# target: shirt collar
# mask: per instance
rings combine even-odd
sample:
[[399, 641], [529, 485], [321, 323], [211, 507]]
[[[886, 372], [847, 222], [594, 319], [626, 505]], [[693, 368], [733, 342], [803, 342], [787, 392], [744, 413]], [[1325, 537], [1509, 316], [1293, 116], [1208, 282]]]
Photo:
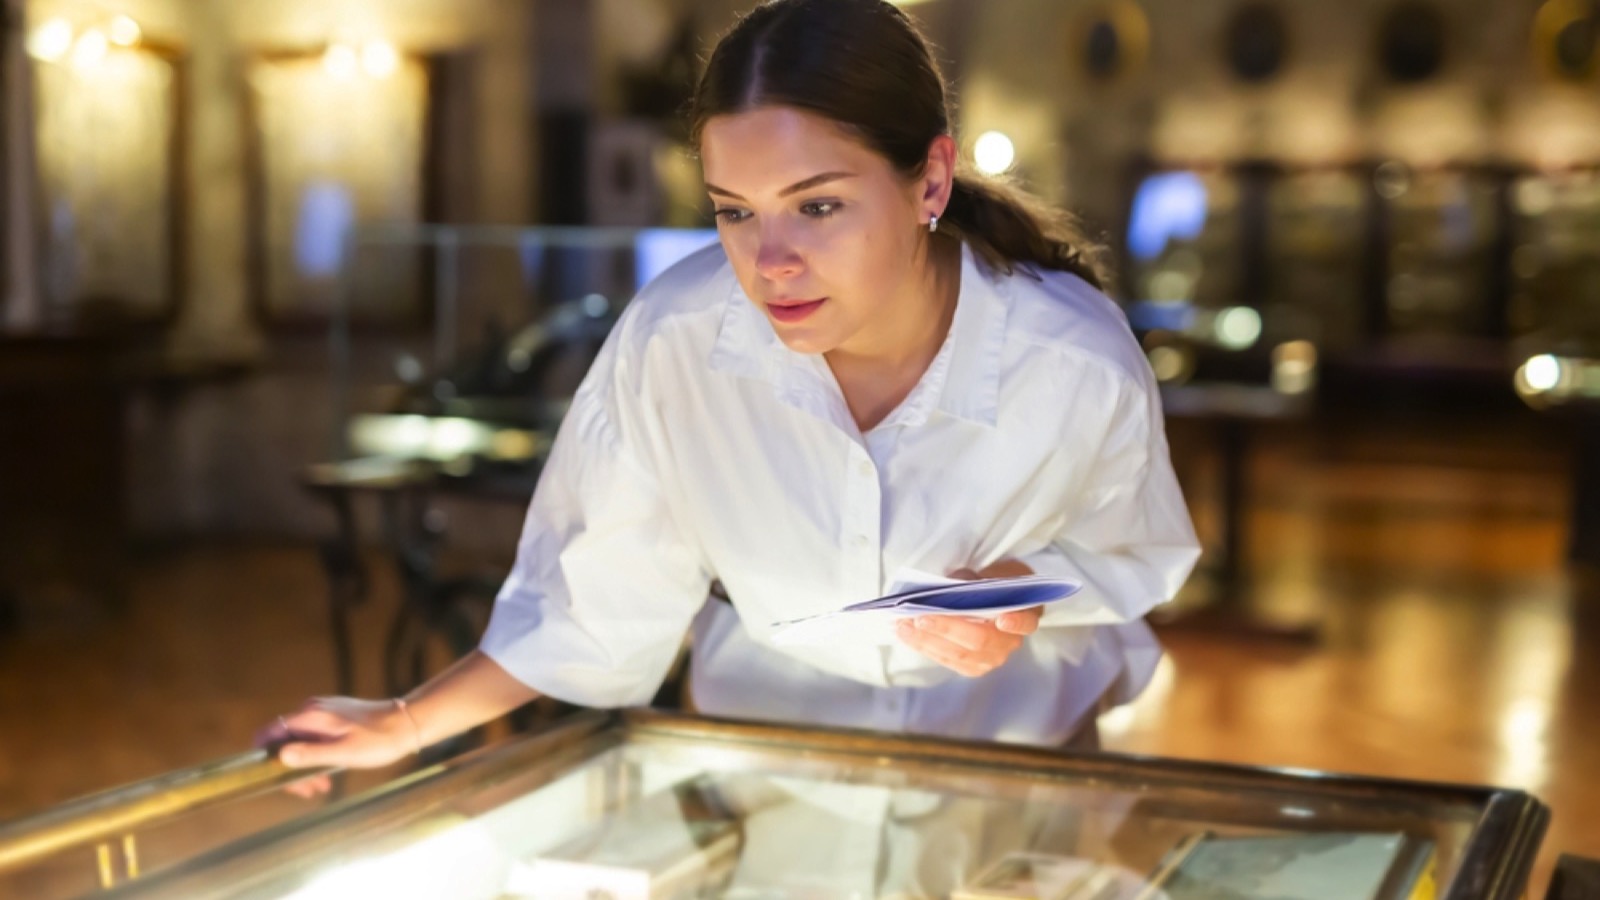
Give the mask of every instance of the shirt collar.
[[[882, 424], [921, 425], [932, 409], [988, 427], [997, 423], [1001, 351], [1004, 345], [1007, 304], [1001, 277], [976, 259], [970, 247], [963, 243], [959, 294], [950, 333], [938, 354], [905, 402]], [[795, 353], [780, 341], [767, 319], [745, 295], [729, 265], [723, 269], [729, 288], [719, 332], [709, 358], [711, 370], [770, 383], [786, 403], [814, 411], [826, 420], [838, 417], [833, 395], [837, 393], [819, 356]]]

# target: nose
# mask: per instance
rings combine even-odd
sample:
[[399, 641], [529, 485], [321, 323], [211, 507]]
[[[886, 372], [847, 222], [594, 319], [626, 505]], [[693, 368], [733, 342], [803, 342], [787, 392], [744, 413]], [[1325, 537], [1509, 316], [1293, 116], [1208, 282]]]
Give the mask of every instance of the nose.
[[793, 246], [778, 230], [769, 228], [762, 231], [756, 259], [757, 272], [764, 278], [773, 281], [784, 281], [799, 275], [803, 269], [803, 263], [799, 254]]

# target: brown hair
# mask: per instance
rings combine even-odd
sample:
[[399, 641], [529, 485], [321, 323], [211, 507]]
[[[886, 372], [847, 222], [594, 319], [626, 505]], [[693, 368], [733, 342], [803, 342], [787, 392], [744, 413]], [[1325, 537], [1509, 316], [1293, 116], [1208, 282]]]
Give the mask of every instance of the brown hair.
[[[951, 131], [946, 87], [925, 38], [903, 12], [884, 0], [770, 0], [748, 13], [719, 41], [698, 84], [690, 107], [690, 142], [697, 150], [705, 123], [710, 117], [771, 105], [787, 106], [819, 114], [846, 128], [908, 178], [921, 176], [931, 141]], [[960, 163], [950, 200], [938, 223], [940, 232], [967, 241], [991, 264], [1009, 272], [1018, 263], [1074, 273], [1099, 289], [1107, 286], [1097, 248], [1087, 243], [1069, 216], [1003, 180], [983, 176]]]

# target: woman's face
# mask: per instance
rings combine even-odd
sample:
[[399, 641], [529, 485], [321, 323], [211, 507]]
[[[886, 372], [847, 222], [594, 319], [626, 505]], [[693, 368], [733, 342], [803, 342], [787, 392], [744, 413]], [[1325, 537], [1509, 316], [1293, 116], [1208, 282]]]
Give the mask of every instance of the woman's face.
[[704, 176], [716, 213], [720, 238], [745, 293], [766, 315], [784, 344], [800, 353], [827, 353], [837, 349], [866, 354], [892, 346], [901, 315], [919, 315], [913, 296], [921, 271], [928, 207], [928, 177], [909, 180], [898, 174], [886, 159], [863, 145], [826, 117], [776, 105], [710, 118], [703, 127], [700, 144]]

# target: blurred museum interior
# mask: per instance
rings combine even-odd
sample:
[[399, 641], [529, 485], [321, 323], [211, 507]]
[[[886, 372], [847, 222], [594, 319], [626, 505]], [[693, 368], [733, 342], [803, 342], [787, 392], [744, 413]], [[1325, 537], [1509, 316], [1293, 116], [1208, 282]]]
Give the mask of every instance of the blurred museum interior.
[[[6, 0], [0, 80], [0, 821], [101, 789], [249, 749], [255, 730], [313, 693], [399, 694], [471, 647], [507, 566], [548, 438], [607, 328], [640, 285], [682, 255], [717, 239], [682, 114], [708, 48], [750, 0]], [[1121, 303], [1163, 388], [1173, 457], [1206, 549], [1199, 571], [1157, 629], [1170, 654], [1146, 696], [1100, 720], [1105, 749], [1188, 759], [1521, 788], [1553, 809], [1528, 896], [1541, 896], [1558, 853], [1600, 854], [1600, 408], [1600, 7], [1590, 0], [924, 0], [902, 4], [939, 48], [964, 156], [1068, 208], [1104, 246]]]

